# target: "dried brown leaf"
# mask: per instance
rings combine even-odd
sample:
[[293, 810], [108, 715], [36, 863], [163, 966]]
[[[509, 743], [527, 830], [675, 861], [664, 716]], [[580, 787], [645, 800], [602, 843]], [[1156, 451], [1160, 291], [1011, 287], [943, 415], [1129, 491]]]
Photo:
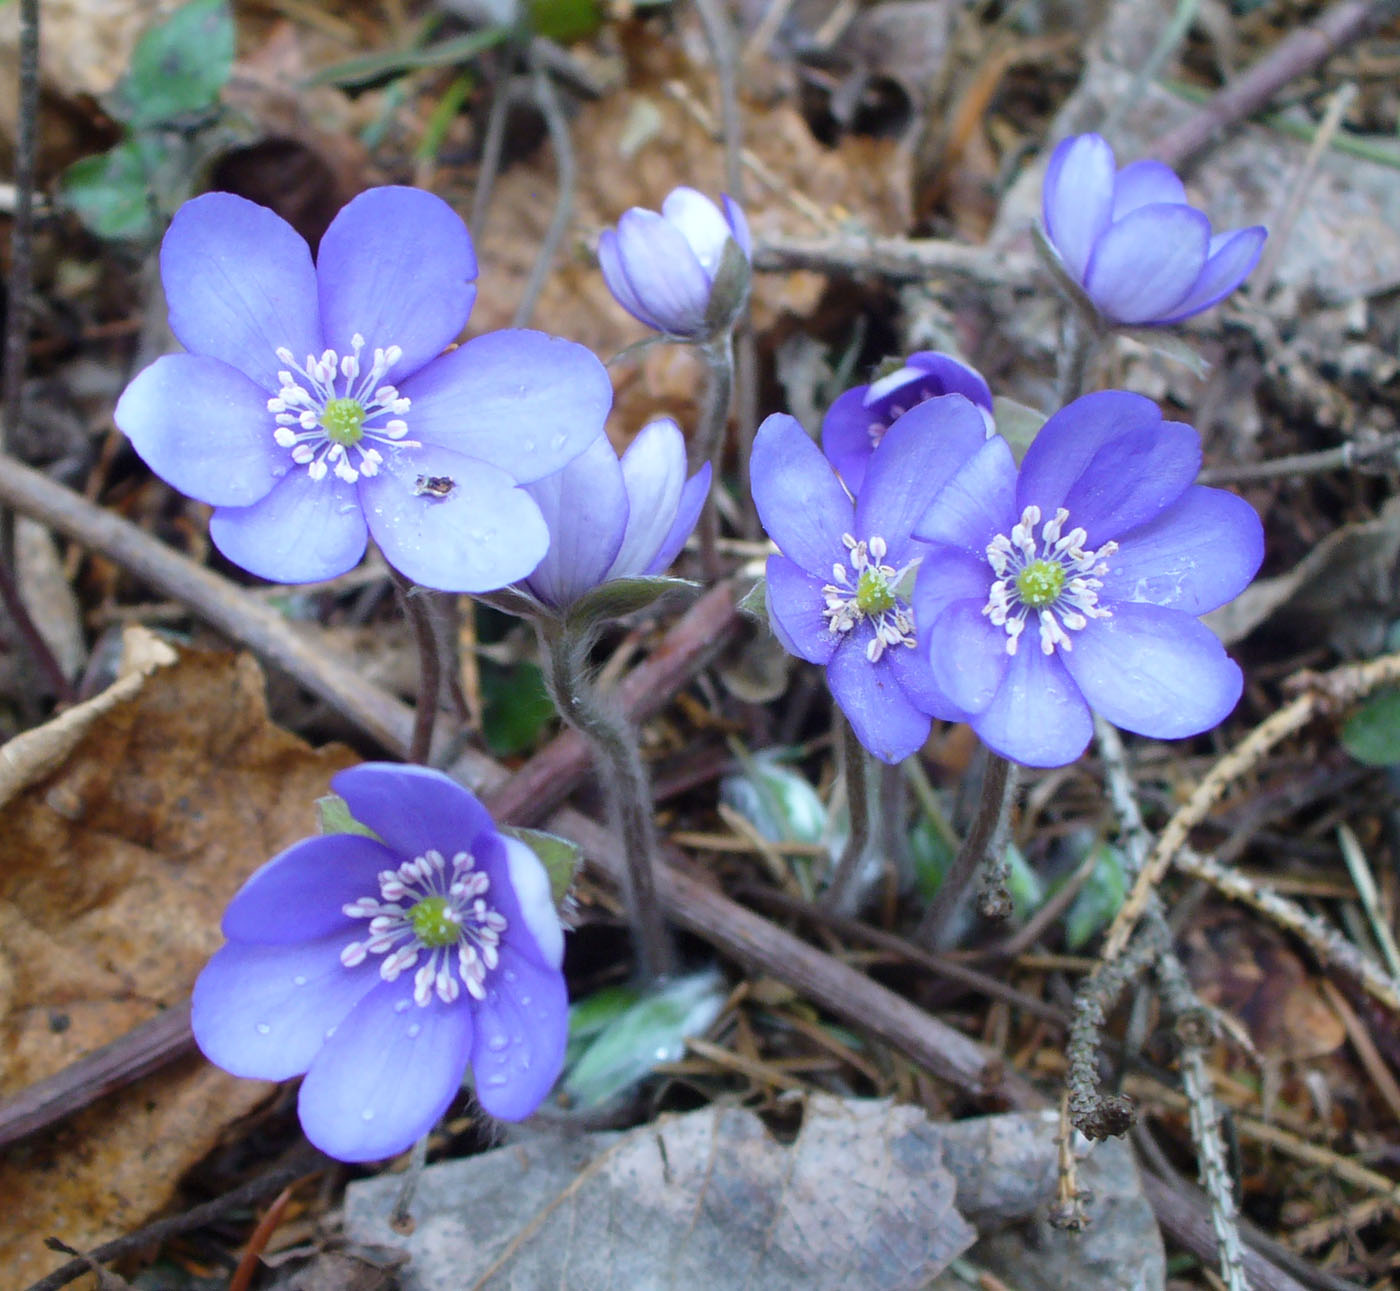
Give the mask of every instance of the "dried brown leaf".
[[[130, 629], [123, 673], [107, 692], [0, 749], [0, 800], [5, 816], [0, 857], [0, 1094], [14, 1094], [186, 997], [201, 966], [220, 943], [219, 918], [231, 894], [258, 865], [312, 828], [314, 800], [353, 755], [340, 746], [314, 750], [268, 721], [261, 670], [251, 656], [174, 650], [142, 629]], [[180, 1175], [212, 1148], [227, 1125], [257, 1105], [269, 1087], [236, 1080], [193, 1057], [100, 1102], [62, 1125], [10, 1150], [0, 1167], [0, 1291], [26, 1286], [56, 1262], [41, 1243], [51, 1234], [82, 1250], [138, 1226], [168, 1201]]]

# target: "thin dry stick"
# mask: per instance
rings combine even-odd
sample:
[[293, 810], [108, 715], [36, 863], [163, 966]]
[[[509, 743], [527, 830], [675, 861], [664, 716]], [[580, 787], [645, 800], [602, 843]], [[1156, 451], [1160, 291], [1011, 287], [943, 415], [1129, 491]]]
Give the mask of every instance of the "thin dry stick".
[[871, 843], [872, 825], [878, 797], [872, 774], [871, 758], [847, 721], [837, 716], [841, 737], [842, 766], [849, 820], [849, 831], [846, 843], [821, 903], [827, 910], [848, 915], [854, 913], [860, 904], [862, 895], [858, 880]]
[[401, 608], [410, 625], [417, 648], [419, 680], [413, 727], [407, 757], [408, 762], [424, 764], [428, 761], [439, 706], [442, 672], [436, 635], [429, 607], [423, 598], [427, 593], [391, 566], [390, 573], [399, 595]]
[[1326, 11], [1316, 24], [1294, 30], [1249, 69], [1226, 85], [1200, 112], [1158, 138], [1148, 150], [1151, 155], [1177, 169], [1217, 135], [1264, 106], [1281, 87], [1309, 71], [1342, 48], [1379, 27], [1400, 12], [1400, 0], [1344, 0]]
[[1358, 665], [1346, 665], [1327, 674], [1310, 676], [1305, 680], [1313, 687], [1267, 719], [1226, 755], [1222, 757], [1165, 827], [1106, 937], [1102, 958], [1106, 963], [1120, 954], [1154, 890], [1159, 886], [1176, 855], [1186, 843], [1191, 830], [1203, 821], [1234, 779], [1248, 772], [1276, 745], [1305, 726], [1319, 712], [1355, 701], [1377, 687], [1400, 679], [1400, 652]]
[[1030, 257], [995, 253], [983, 247], [932, 239], [912, 239], [839, 234], [829, 237], [802, 239], [768, 237], [755, 244], [753, 264], [757, 270], [787, 272], [797, 268], [850, 276], [872, 275], [898, 282], [924, 282], [933, 275], [949, 274], [986, 286], [1029, 286], [1034, 280], [1037, 265]]
[[571, 218], [577, 182], [577, 165], [568, 124], [550, 75], [531, 55], [531, 83], [533, 96], [545, 120], [556, 163], [556, 197], [550, 223], [539, 245], [529, 278], [514, 316], [513, 325], [518, 328], [528, 325]]
[[72, 1260], [32, 1284], [26, 1291], [57, 1291], [92, 1270], [93, 1264], [107, 1263], [130, 1253], [161, 1244], [171, 1237], [202, 1227], [227, 1213], [259, 1202], [322, 1167], [325, 1158], [318, 1152], [303, 1150], [292, 1164], [271, 1170], [226, 1194], [178, 1215], [157, 1221], [135, 1232], [97, 1247], [81, 1258]]
[[1323, 963], [1333, 965], [1349, 975], [1371, 996], [1392, 1010], [1400, 1012], [1400, 980], [1391, 977], [1326, 921], [1308, 912], [1295, 901], [1212, 857], [1184, 847], [1174, 857], [1174, 866], [1184, 874], [1207, 882], [1223, 896], [1249, 906], [1304, 942]]
[[1390, 434], [1367, 441], [1350, 441], [1335, 448], [1258, 462], [1211, 468], [1201, 471], [1197, 483], [1208, 485], [1243, 483], [1286, 477], [1325, 473], [1340, 469], [1351, 469], [1373, 463], [1385, 467], [1387, 458], [1394, 459], [1400, 452], [1400, 434]]
[[1274, 275], [1323, 156], [1341, 125], [1343, 116], [1358, 92], [1355, 83], [1346, 83], [1333, 95], [1323, 119], [1318, 128], [1298, 173], [1287, 192], [1280, 209], [1269, 222], [1269, 237], [1255, 271], [1251, 276], [1247, 290], [1254, 301], [1263, 301], [1272, 283]]

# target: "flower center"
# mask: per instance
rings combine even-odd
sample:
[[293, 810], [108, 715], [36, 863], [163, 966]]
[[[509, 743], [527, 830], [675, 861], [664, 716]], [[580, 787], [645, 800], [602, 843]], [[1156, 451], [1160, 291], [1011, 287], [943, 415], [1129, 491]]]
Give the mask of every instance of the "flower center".
[[1098, 603], [1098, 591], [1109, 568], [1105, 560], [1118, 550], [1117, 542], [1108, 542], [1094, 552], [1086, 550], [1087, 533], [1082, 527], [1063, 532], [1070, 513], [1064, 507], [1042, 525], [1040, 507], [1028, 506], [1009, 535], [997, 535], [985, 550], [996, 577], [982, 612], [1007, 632], [1006, 654], [1015, 655], [1028, 618], [1033, 612], [1038, 620], [1042, 653], [1052, 655], [1057, 647], [1072, 650], [1070, 632], [1081, 630], [1091, 618], [1111, 618], [1111, 611]]
[[875, 634], [865, 648], [870, 663], [878, 662], [887, 647], [899, 645], [913, 647], [916, 643], [914, 617], [907, 597], [920, 559], [916, 557], [899, 570], [883, 562], [888, 549], [885, 540], [877, 535], [859, 543], [851, 534], [844, 534], [842, 541], [850, 555], [851, 571], [842, 562], [832, 566], [833, 581], [822, 587], [826, 602], [825, 615], [830, 632], [849, 633], [858, 623], [869, 619]]
[[367, 370], [360, 360], [366, 341], [359, 333], [352, 337], [352, 352], [342, 356], [328, 349], [318, 358], [308, 354], [304, 367], [296, 363], [290, 350], [281, 346], [275, 354], [286, 367], [278, 373], [281, 389], [266, 405], [278, 424], [273, 438], [279, 446], [290, 449], [293, 462], [305, 466], [311, 479], [319, 481], [331, 472], [347, 484], [377, 474], [384, 459], [381, 447], [420, 447], [406, 438], [408, 427], [402, 416], [412, 404], [391, 385], [381, 383], [385, 374], [402, 355], [400, 347], [376, 348]]
[[498, 966], [500, 941], [508, 922], [486, 902], [490, 878], [474, 868], [474, 858], [465, 851], [456, 853], [449, 864], [437, 850], [430, 851], [378, 876], [379, 896], [366, 896], [342, 907], [347, 917], [369, 919], [368, 938], [347, 943], [339, 956], [344, 967], [354, 968], [372, 954], [384, 956], [379, 968], [381, 978], [390, 982], [415, 966], [413, 1001], [422, 1008], [435, 996], [446, 1004], [458, 999], [462, 985], [475, 999], [484, 1000], [486, 974]]

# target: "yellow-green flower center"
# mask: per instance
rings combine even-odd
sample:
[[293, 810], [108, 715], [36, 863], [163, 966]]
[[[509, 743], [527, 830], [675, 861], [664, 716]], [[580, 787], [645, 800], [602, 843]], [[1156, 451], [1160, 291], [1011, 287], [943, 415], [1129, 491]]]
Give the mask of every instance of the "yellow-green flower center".
[[451, 905], [446, 897], [436, 896], [424, 899], [415, 904], [407, 914], [414, 934], [423, 945], [430, 949], [438, 949], [456, 944], [462, 936], [461, 923], [451, 917]]
[[347, 397], [337, 397], [328, 400], [323, 406], [320, 421], [328, 439], [335, 443], [348, 447], [356, 444], [363, 438], [366, 409], [358, 400]]
[[1034, 609], [1038, 609], [1053, 604], [1059, 597], [1065, 585], [1066, 578], [1064, 566], [1057, 561], [1042, 559], [1031, 560], [1015, 577], [1016, 590], [1022, 603]]
[[857, 608], [865, 615], [872, 616], [886, 612], [895, 608], [897, 601], [885, 575], [877, 568], [867, 565], [861, 572], [858, 580], [855, 599]]

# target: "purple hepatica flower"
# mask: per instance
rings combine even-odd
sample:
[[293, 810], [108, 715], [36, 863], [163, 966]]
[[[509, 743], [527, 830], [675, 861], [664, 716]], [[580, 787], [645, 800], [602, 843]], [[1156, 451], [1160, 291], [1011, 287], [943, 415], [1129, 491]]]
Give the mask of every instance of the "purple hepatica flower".
[[290, 847], [258, 870], [235, 896], [223, 919], [227, 943], [201, 972], [193, 994], [192, 1025], [197, 1043], [210, 1060], [235, 1075], [277, 1081], [304, 1074], [298, 1110], [308, 1139], [332, 1156], [345, 1161], [378, 1160], [403, 1150], [433, 1127], [458, 1091], [469, 1062], [475, 1075], [477, 1099], [487, 1113], [509, 1121], [527, 1117], [545, 1097], [561, 1070], [567, 1031], [567, 994], [561, 970], [563, 937], [544, 867], [526, 845], [499, 833], [476, 797], [441, 773], [416, 766], [366, 763], [336, 775], [331, 786], [378, 839], [351, 833], [309, 838]]
[[558, 470], [599, 436], [611, 399], [611, 384], [600, 362], [582, 346], [524, 329], [487, 334], [443, 355], [465, 323], [475, 296], [476, 260], [466, 226], [440, 198], [418, 190], [390, 186], [361, 193], [337, 215], [322, 239], [316, 265], [300, 235], [270, 210], [227, 193], [210, 193], [183, 205], [161, 245], [161, 264], [172, 330], [189, 352], [163, 357], [139, 374], [120, 398], [114, 418], [155, 473], [190, 496], [215, 506], [210, 535], [226, 557], [249, 571], [274, 581], [303, 582], [332, 577], [356, 565], [371, 534], [391, 564], [420, 585], [464, 593], [494, 589], [527, 574], [544, 554], [549, 538], [538, 508], [520, 486]]
[[928, 736], [931, 718], [961, 716], [934, 685], [923, 643], [923, 629], [910, 602], [912, 576], [927, 548], [911, 539], [911, 530], [939, 489], [986, 442], [985, 423], [977, 408], [962, 396], [950, 395], [921, 403], [896, 421], [872, 456], [859, 497], [854, 503], [820, 451], [795, 419], [782, 413], [770, 416], [756, 432], [751, 469], [753, 496], [761, 522], [783, 554], [768, 557], [766, 594], [772, 628], [789, 652], [825, 667], [830, 690], [861, 743], [878, 758], [893, 765], [919, 748]]
[[870, 383], [847, 390], [834, 401], [823, 420], [821, 436], [823, 451], [853, 494], [859, 493], [870, 457], [893, 422], [912, 407], [928, 399], [954, 393], [965, 396], [979, 409], [985, 420], [988, 436], [994, 431], [992, 393], [980, 373], [946, 353], [924, 351], [912, 354], [901, 366]]
[[616, 231], [606, 229], [600, 237], [598, 255], [604, 278], [615, 299], [638, 320], [660, 332], [688, 340], [700, 340], [731, 325], [747, 293], [747, 280], [737, 292], [729, 285], [733, 300], [712, 301], [713, 289], [730, 242], [742, 253], [745, 266], [752, 256], [752, 240], [743, 210], [727, 196], [722, 197], [723, 211], [696, 189], [678, 186], [664, 200], [661, 213], [633, 207], [622, 215]]
[[1261, 225], [1213, 235], [1207, 216], [1189, 204], [1183, 184], [1169, 166], [1153, 160], [1139, 160], [1115, 172], [1115, 157], [1109, 144], [1095, 133], [1064, 139], [1053, 152], [1043, 186], [1043, 217], [1046, 233], [1070, 277], [1080, 285], [1099, 312], [1111, 322], [1124, 325], [1171, 325], [1213, 306], [1240, 285], [1257, 263], [1268, 231]]
[[1200, 438], [1187, 424], [1164, 422], [1155, 403], [1135, 394], [1109, 390], [1085, 396], [1053, 415], [1035, 438], [1018, 473], [1010, 449], [1000, 437], [989, 441], [942, 491], [915, 531], [933, 545], [919, 572], [913, 601], [936, 683], [989, 747], [1006, 758], [1031, 766], [1059, 766], [1078, 758], [1092, 736], [1091, 708], [1119, 727], [1155, 738], [1182, 738], [1214, 727], [1232, 710], [1242, 690], [1241, 672], [1198, 617], [1235, 597], [1252, 578], [1264, 554], [1262, 524], [1247, 502], [1222, 490], [1192, 485], [1200, 466]]
[[685, 439], [675, 422], [665, 419], [647, 424], [619, 460], [606, 437], [601, 437], [561, 471], [527, 487], [545, 518], [551, 537], [548, 554], [521, 585], [543, 604], [557, 611], [565, 611], [586, 593], [607, 580], [664, 573], [693, 529], [710, 488], [711, 468], [707, 462], [687, 481]]

